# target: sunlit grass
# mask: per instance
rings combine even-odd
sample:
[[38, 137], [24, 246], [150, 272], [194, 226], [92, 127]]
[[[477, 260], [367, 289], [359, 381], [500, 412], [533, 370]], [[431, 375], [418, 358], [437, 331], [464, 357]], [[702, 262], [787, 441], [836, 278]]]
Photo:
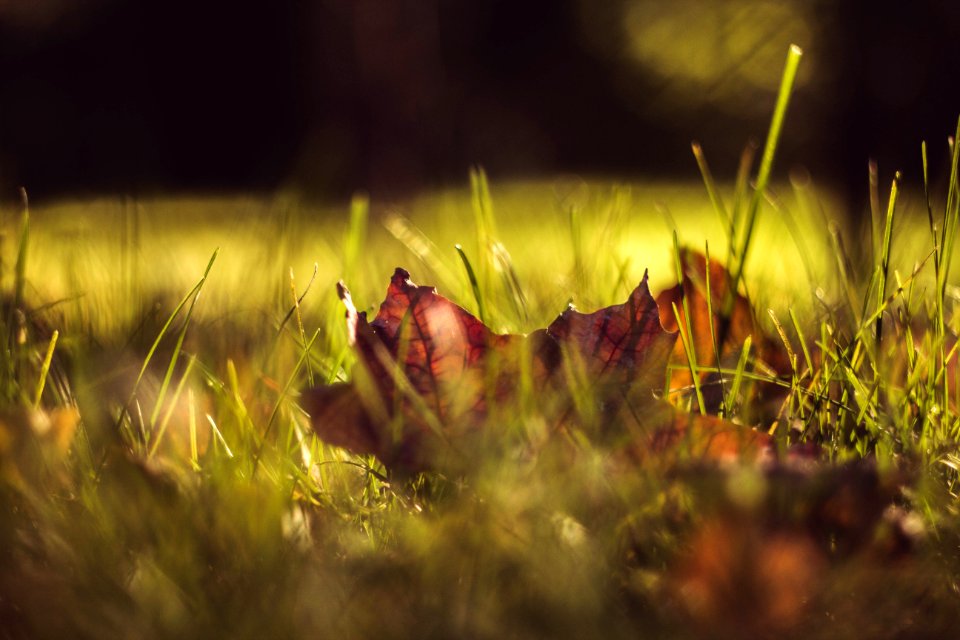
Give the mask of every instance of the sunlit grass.
[[[477, 260], [470, 189], [466, 186], [394, 203], [371, 202], [371, 219], [363, 250], [347, 275], [343, 243], [350, 213], [347, 203], [323, 206], [283, 197], [226, 197], [70, 202], [33, 207], [32, 248], [27, 265], [32, 300], [42, 303], [64, 300], [58, 307], [68, 315], [77, 314], [107, 332], [132, 319], [159, 296], [177, 297], [193, 285], [214, 249], [220, 247], [220, 255], [198, 312], [200, 318], [224, 314], [276, 312], [286, 304], [289, 269], [304, 286], [318, 264], [317, 278], [304, 303], [310, 309], [334, 304], [333, 283], [346, 276], [358, 300], [377, 301], [394, 266], [406, 266], [418, 281], [436, 283], [444, 294], [469, 307], [473, 295], [454, 245], [460, 244], [471, 259]], [[570, 177], [551, 181], [493, 184], [491, 188], [500, 241], [516, 269], [521, 284], [533, 297], [529, 309], [536, 315], [528, 327], [506, 326], [513, 331], [535, 328], [560, 311], [571, 296], [584, 307], [609, 303], [631, 289], [648, 268], [654, 291], [673, 282], [672, 233], [676, 227], [682, 244], [701, 249], [708, 239], [716, 259], [725, 260], [724, 227], [699, 183], [614, 183]], [[775, 211], [760, 220], [756, 238], [759, 255], [745, 274], [751, 289], [776, 293], [774, 302], [785, 303], [788, 295], [808, 289], [802, 256]], [[806, 211], [807, 202], [796, 203], [790, 184], [776, 186], [813, 251], [812, 264], [826, 270], [827, 239], [816, 211]], [[570, 279], [570, 269], [577, 251], [589, 253], [589, 272]], [[426, 250], [395, 236], [405, 228], [418, 230], [430, 244]], [[803, 196], [824, 209], [834, 208], [829, 192], [807, 193]], [[571, 237], [571, 211], [581, 226], [580, 248], [575, 251]], [[764, 247], [777, 248], [775, 261], [763, 253]]]
[[[960, 539], [956, 291], [948, 274], [957, 222], [956, 152], [946, 199], [924, 185], [896, 185], [873, 232], [844, 227], [835, 200], [799, 172], [754, 194], [748, 166], [734, 184], [714, 183], [701, 149], [695, 148], [704, 183], [619, 183], [570, 177], [540, 182], [498, 183], [475, 171], [466, 186], [391, 203], [357, 199], [324, 207], [288, 195], [69, 202], [10, 212], [2, 265], [5, 365], [0, 372], [0, 620], [8, 637], [364, 637], [589, 638], [666, 637], [947, 637], [955, 631]], [[711, 261], [732, 262], [754, 304], [760, 330], [742, 343], [735, 369], [723, 369], [723, 416], [773, 433], [781, 462], [711, 467], [676, 456], [634, 458], [594, 435], [595, 401], [572, 374], [569, 391], [581, 416], [556, 430], [525, 391], [496, 409], [463, 472], [394, 473], [375, 459], [330, 446], [314, 436], [298, 395], [306, 387], [350, 378], [353, 360], [334, 283], [345, 277], [360, 309], [375, 310], [398, 264], [504, 333], [544, 328], [570, 301], [586, 311], [623, 300], [649, 268], [653, 291], [677, 284], [679, 247], [708, 252]], [[791, 368], [775, 381], [756, 361], [763, 334], [782, 340]], [[785, 398], [777, 408], [748, 406], [756, 382], [779, 384]], [[682, 409], [706, 409], [699, 383], [667, 394]], [[819, 443], [821, 462], [791, 458], [793, 445]], [[690, 356], [685, 364], [694, 379], [705, 367]]]
[[[369, 219], [348, 205], [317, 207], [278, 198], [159, 199], [135, 203], [70, 203], [33, 209], [26, 297], [33, 305], [63, 299], [48, 314], [65, 328], [62, 352], [75, 358], [76, 388], [83, 417], [71, 456], [41, 439], [43, 466], [18, 470], [5, 502], [34, 515], [46, 570], [6, 557], [15, 579], [24, 583], [18, 624], [42, 636], [64, 633], [150, 635], [313, 636], [319, 629], [346, 635], [403, 637], [481, 635], [616, 637], [644, 627], [672, 637], [677, 620], [660, 610], [677, 576], [667, 571], [693, 521], [674, 521], [671, 513], [708, 514], [717, 507], [697, 483], [666, 481], [657, 467], [614, 476], [603, 452], [587, 448], [576, 467], [546, 451], [538, 462], [492, 458], [464, 486], [443, 477], [388, 481], [379, 462], [327, 447], [311, 435], [295, 398], [311, 372], [321, 381], [345, 377], [351, 360], [333, 282], [348, 272], [357, 304], [374, 309], [397, 264], [474, 312], [480, 294], [494, 329], [517, 332], [544, 326], [571, 300], [586, 310], [621, 300], [649, 267], [654, 291], [676, 283], [672, 237], [696, 249], [710, 241], [711, 260], [725, 260], [725, 229], [701, 184], [615, 184], [564, 178], [550, 182], [490, 185], [490, 201], [503, 256], [491, 256], [481, 280], [475, 197], [469, 188], [426, 194], [401, 204], [370, 203]], [[817, 337], [814, 286], [824, 298], [841, 295], [822, 211], [834, 210], [829, 196], [800, 181], [774, 186], [776, 207], [763, 203], [744, 283], [761, 310], [771, 306], [781, 320], [799, 316], [809, 350]], [[219, 252], [200, 291], [181, 356], [174, 347], [184, 315], [176, 316], [133, 397], [130, 388], [165, 320], [197, 283], [218, 247]], [[890, 274], [923, 257], [930, 232], [906, 217], [895, 219]], [[945, 521], [937, 487], [924, 489], [929, 522]], [[56, 597], [63, 623], [39, 616], [34, 598]], [[303, 333], [290, 312], [294, 290], [305, 290], [317, 263], [317, 275], [301, 305]], [[512, 267], [526, 303], [522, 313], [498, 265]], [[932, 574], [920, 567], [904, 583], [904, 594]], [[4, 530], [17, 549], [22, 523], [13, 518]], [[478, 271], [476, 292], [455, 244]], [[859, 570], [842, 563], [833, 569], [832, 580]], [[734, 187], [720, 184], [719, 193], [729, 201]], [[804, 256], [791, 235], [790, 225], [804, 242]], [[303, 346], [317, 332], [305, 360]], [[941, 448], [942, 460], [960, 460]], [[163, 390], [166, 370], [175, 372]]]

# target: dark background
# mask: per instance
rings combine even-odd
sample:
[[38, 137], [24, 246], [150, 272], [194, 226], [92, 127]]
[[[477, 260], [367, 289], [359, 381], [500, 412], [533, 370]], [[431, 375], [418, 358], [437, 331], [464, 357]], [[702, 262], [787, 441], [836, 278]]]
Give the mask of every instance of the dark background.
[[0, 3], [0, 185], [4, 198], [24, 184], [35, 200], [91, 193], [138, 193], [296, 188], [309, 196], [337, 199], [363, 187], [377, 196], [392, 197], [439, 185], [464, 184], [469, 166], [482, 163], [495, 180], [570, 172], [621, 177], [698, 177], [688, 143], [701, 139], [718, 175], [731, 175], [743, 144], [764, 137], [788, 43], [795, 40], [807, 53], [785, 131], [781, 169], [803, 163], [818, 181], [841, 189], [855, 207], [866, 192], [867, 158], [878, 159], [883, 176], [899, 168], [918, 175], [920, 140], [927, 139], [935, 168], [942, 165], [960, 107], [960, 9], [951, 1], [903, 4], [895, 13], [869, 2], [731, 0], [721, 3], [668, 0], [512, 0], [278, 0], [255, 2], [204, 0], [9, 0]]

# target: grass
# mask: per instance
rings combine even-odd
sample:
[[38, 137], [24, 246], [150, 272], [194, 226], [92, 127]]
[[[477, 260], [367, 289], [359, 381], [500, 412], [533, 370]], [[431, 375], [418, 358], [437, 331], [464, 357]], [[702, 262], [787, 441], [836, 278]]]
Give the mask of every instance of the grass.
[[[521, 637], [949, 637], [957, 622], [960, 531], [956, 290], [950, 277], [958, 218], [956, 146], [943, 194], [934, 189], [924, 146], [922, 185], [894, 181], [882, 229], [869, 234], [873, 260], [860, 262], [842, 249], [860, 240], [823, 221], [836, 205], [800, 174], [783, 183], [768, 182], [780, 124], [774, 124], [756, 181], [748, 158], [734, 184], [716, 183], [699, 146], [693, 150], [704, 184], [611, 184], [583, 179], [497, 185], [475, 171], [469, 189], [433, 193], [392, 205], [356, 198], [349, 207], [316, 208], [290, 197], [71, 202], [18, 211], [3, 250], [5, 361], [0, 377], [0, 634], [4, 637]], [[584, 426], [559, 443], [528, 396], [498, 411], [489, 432], [516, 446], [476, 450], [476, 466], [464, 476], [393, 477], [377, 460], [325, 445], [312, 435], [297, 394], [304, 386], [349, 378], [353, 361], [333, 283], [345, 277], [360, 308], [376, 308], [394, 267], [401, 265], [502, 332], [527, 332], [547, 325], [570, 299], [584, 310], [622, 301], [648, 267], [654, 292], [676, 283], [674, 239], [733, 266], [733, 281], [752, 296], [759, 323], [786, 345], [792, 371], [777, 382], [787, 394], [767, 424], [780, 446], [818, 441], [832, 465], [696, 467], [665, 460], [628, 465]], [[765, 371], [755, 363], [760, 336], [752, 336], [723, 375], [724, 414], [750, 424], [769, 411], [748, 401]], [[704, 406], [699, 386], [670, 395], [682, 407]], [[725, 329], [711, 326], [717, 352]]]

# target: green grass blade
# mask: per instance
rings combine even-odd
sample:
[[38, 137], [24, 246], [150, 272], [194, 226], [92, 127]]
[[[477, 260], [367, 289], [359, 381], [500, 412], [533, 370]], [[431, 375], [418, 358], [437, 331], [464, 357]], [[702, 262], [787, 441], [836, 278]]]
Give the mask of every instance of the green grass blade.
[[501, 275], [503, 286], [513, 307], [515, 320], [525, 326], [529, 320], [529, 316], [527, 304], [527, 299], [509, 253], [501, 243], [495, 242], [491, 247], [491, 254], [498, 271]]
[[728, 239], [728, 254], [731, 262], [739, 256], [740, 248], [738, 244], [737, 231], [740, 227], [742, 218], [744, 214], [744, 202], [747, 198], [750, 182], [750, 175], [758, 148], [754, 141], [750, 141], [742, 151], [736, 175], [730, 223], [727, 233]]
[[958, 159], [960, 159], [960, 144], [958, 140], [960, 136], [960, 120], [958, 120], [957, 129], [953, 140], [949, 183], [947, 200], [941, 237], [941, 258], [942, 262], [941, 277], [939, 284], [941, 295], [945, 297], [946, 289], [952, 260], [953, 246], [955, 242], [960, 214], [960, 194], [958, 194]]
[[[294, 302], [279, 324], [277, 331], [278, 337], [282, 332], [286, 325], [296, 312], [299, 316], [299, 307], [303, 302], [315, 281], [319, 271], [319, 264], [314, 262], [313, 272], [310, 280], [302, 293], [298, 296], [294, 293]], [[291, 270], [291, 278], [292, 276], [292, 268]]]
[[234, 454], [225, 439], [222, 433], [218, 427], [214, 419], [211, 415], [207, 414], [206, 416], [207, 420], [211, 427], [214, 437], [215, 435], [214, 443], [219, 442], [223, 447], [228, 458], [233, 458]]
[[350, 205], [350, 216], [344, 242], [344, 261], [342, 278], [348, 282], [356, 282], [358, 278], [357, 269], [358, 269], [366, 240], [369, 215], [369, 197], [365, 194], [360, 193], [353, 196]]
[[729, 302], [725, 306], [725, 315], [729, 315], [729, 309], [746, 266], [756, 221], [763, 194], [768, 186], [776, 151], [803, 51], [797, 45], [791, 45], [788, 52], [775, 107], [762, 156], [754, 189], [746, 214], [745, 226], [737, 265], [733, 274], [731, 291], [728, 297]]
[[476, 167], [470, 170], [471, 203], [474, 215], [474, 221], [477, 241], [479, 278], [483, 289], [487, 290], [491, 268], [496, 268], [495, 259], [492, 253], [497, 237], [496, 225], [489, 185], [485, 171], [480, 167]]
[[783, 327], [776, 315], [773, 309], [767, 309], [768, 314], [772, 321], [779, 337], [787, 353], [792, 372], [796, 376], [797, 374], [797, 367], [798, 359], [795, 353]]
[[59, 335], [59, 330], [53, 330], [41, 367], [40, 373], [35, 392], [33, 405], [35, 409], [39, 409], [44, 389]]
[[478, 316], [480, 320], [486, 324], [487, 322], [483, 299], [478, 280], [472, 266], [461, 245], [456, 243], [455, 248], [464, 266], [469, 283], [477, 306]]
[[291, 372], [273, 407], [256, 452], [254, 456], [252, 474], [255, 475], [258, 469], [263, 450], [269, 435], [276, 421], [283, 403], [288, 396], [291, 389], [301, 368], [303, 367], [309, 352], [321, 332], [318, 328], [314, 333], [301, 354], [294, 368]]
[[[706, 414], [705, 403], [700, 386], [699, 373], [690, 319], [689, 307], [686, 295], [682, 295], [682, 305], [684, 313], [684, 322], [681, 322], [680, 314], [675, 303], [671, 303], [674, 315], [687, 358], [688, 366], [691, 376], [700, 413]], [[675, 230], [673, 235], [674, 245], [674, 255], [678, 281], [682, 289], [684, 281], [684, 275], [681, 261], [678, 236]]]
[[[711, 279], [711, 272], [709, 243], [705, 243], [705, 263], [706, 267], [705, 272], [706, 299], [709, 329], [713, 348], [716, 365], [719, 371], [721, 364], [721, 351], [715, 327]], [[732, 403], [728, 403], [728, 399], [724, 385], [723, 376], [718, 374], [719, 383], [721, 388], [721, 394], [724, 415], [729, 416], [732, 409]]]
[[[886, 296], [886, 285], [889, 275], [889, 267], [892, 238], [893, 219], [899, 190], [900, 173], [898, 172], [892, 182], [885, 222], [880, 256], [881, 266], [877, 291], [877, 309], [881, 306]], [[878, 350], [882, 340], [883, 319], [881, 314], [876, 321], [875, 337]]]
[[128, 401], [121, 410], [117, 420], [117, 425], [121, 424], [128, 411], [129, 406], [133, 401], [135, 397], [147, 369], [161, 342], [166, 335], [172, 324], [186, 305], [188, 301], [196, 295], [202, 287], [206, 277], [200, 279], [194, 286], [178, 303], [174, 309], [169, 315], [161, 328], [144, 358], [137, 376], [134, 382]]
[[746, 369], [752, 344], [752, 337], [748, 335], [743, 344], [740, 356], [734, 373], [730, 391], [731, 404], [735, 404], [739, 396], [743, 381], [747, 376]]
[[165, 434], [173, 414], [176, 409], [178, 400], [193, 369], [196, 362], [196, 356], [191, 356], [188, 361], [186, 368], [170, 400], [169, 405], [157, 430], [157, 434], [148, 452], [147, 457], [154, 457]]
[[725, 231], [730, 232], [731, 218], [719, 192], [705, 157], [703, 153], [701, 145], [697, 142], [693, 142], [691, 146], [694, 155], [710, 200], [713, 207], [721, 219]]
[[813, 372], [813, 360], [801, 327], [793, 308], [789, 308], [788, 311], [792, 323], [800, 344], [806, 366], [808, 372]]
[[[298, 296], [295, 281], [294, 272], [291, 266], [289, 270], [289, 275], [290, 291], [293, 302], [298, 333], [301, 344], [305, 350], [307, 342], [302, 317], [300, 310], [300, 302], [303, 298]], [[309, 353], [306, 353], [307, 358], [306, 363], [308, 383], [311, 387], [315, 385], [313, 369], [309, 357]], [[315, 262], [314, 279], [317, 271]]]
[[[200, 280], [194, 288], [195, 293], [193, 295], [182, 325], [163, 380], [161, 384], [153, 411], [150, 418], [151, 429], [155, 424], [161, 409], [180, 354], [185, 337], [195, 306], [200, 294], [219, 253], [218, 247], [212, 255]], [[153, 353], [161, 335], [155, 343], [148, 357]], [[146, 367], [146, 360], [141, 371], [141, 376]], [[167, 324], [164, 329], [168, 328], [170, 320]]]

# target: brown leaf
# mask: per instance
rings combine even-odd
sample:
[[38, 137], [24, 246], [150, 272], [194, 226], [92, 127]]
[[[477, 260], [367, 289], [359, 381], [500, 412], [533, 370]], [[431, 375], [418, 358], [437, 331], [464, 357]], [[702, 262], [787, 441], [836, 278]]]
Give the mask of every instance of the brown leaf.
[[308, 390], [304, 402], [312, 417], [314, 427], [325, 440], [360, 453], [374, 453], [388, 465], [417, 468], [429, 463], [439, 442], [463, 435], [483, 422], [489, 399], [505, 397], [516, 385], [524, 336], [496, 335], [470, 313], [438, 294], [433, 287], [414, 285], [406, 271], [399, 268], [394, 272], [385, 298], [372, 322], [368, 322], [365, 311], [358, 313], [344, 284], [338, 284], [338, 292], [347, 309], [348, 338], [359, 354], [359, 365], [354, 373], [355, 386], [333, 390], [322, 388]]
[[345, 382], [312, 388], [305, 393], [303, 401], [305, 409], [310, 413], [313, 427], [327, 443], [348, 449], [356, 453], [382, 455], [378, 434], [374, 427], [354, 386]]
[[631, 435], [625, 442], [618, 454], [632, 464], [644, 464], [653, 458], [666, 462], [681, 461], [694, 462], [698, 461], [727, 462], [739, 460], [760, 461], [774, 456], [773, 439], [767, 434], [714, 416], [689, 413], [681, 410], [665, 401], [655, 401], [644, 407], [642, 411], [634, 411], [627, 415], [621, 415], [622, 424]]
[[[676, 305], [680, 321], [686, 330], [686, 317], [683, 307], [684, 297], [690, 314], [691, 341], [698, 366], [717, 368], [717, 351], [721, 367], [731, 369], [736, 367], [744, 343], [749, 336], [753, 340], [752, 354], [774, 372], [781, 375], [790, 373], [790, 364], [780, 339], [769, 336], [756, 324], [750, 302], [745, 296], [736, 291], [728, 301], [731, 275], [719, 261], [711, 261], [708, 274], [706, 259], [702, 254], [688, 249], [681, 249], [681, 263], [683, 270], [683, 283], [660, 293], [657, 297], [661, 322], [669, 330], [676, 330], [678, 326], [672, 305]], [[692, 382], [688, 366], [688, 359], [682, 340], [677, 340], [670, 360], [673, 365], [670, 387], [674, 390], [690, 386]], [[708, 412], [717, 411], [721, 405], [723, 390], [715, 373], [702, 373], [700, 377]], [[767, 395], [782, 396], [781, 388], [770, 385], [759, 385]], [[707, 282], [709, 276], [710, 306], [707, 302]], [[725, 303], [731, 311], [724, 315]], [[712, 320], [713, 335], [710, 328]]]
[[691, 621], [713, 637], [764, 637], [775, 632], [783, 632], [793, 627], [809, 613], [809, 602], [819, 594], [827, 563], [824, 555], [803, 531], [767, 531], [753, 523], [729, 518], [712, 518], [705, 523], [690, 542], [686, 556], [674, 572], [671, 587]]
[[[526, 336], [495, 334], [477, 318], [428, 287], [415, 285], [405, 270], [397, 268], [375, 318], [369, 322], [366, 313], [358, 312], [346, 287], [338, 284], [339, 294], [346, 307], [348, 335], [359, 356], [352, 383], [306, 390], [303, 402], [319, 435], [329, 443], [377, 456], [390, 468], [413, 471], [434, 466], [451, 447], [466, 456], [469, 438], [479, 433], [493, 403], [508, 406], [523, 382], [524, 358], [533, 390], [553, 412], [555, 427], [570, 419], [569, 379], [559, 372], [573, 368], [587, 386], [586, 395], [613, 428], [620, 423], [618, 416], [632, 412], [647, 416], [644, 433], [716, 431], [708, 441], [714, 441], [727, 428], [742, 432], [742, 427], [685, 416], [665, 403], [655, 401], [652, 391], [661, 386], [677, 334], [663, 329], [656, 304], [649, 291], [646, 274], [626, 302], [585, 314], [569, 308], [547, 328]], [[656, 446], [656, 439], [638, 438], [638, 447]], [[712, 443], [703, 454], [709, 455], [721, 449]]]
[[646, 274], [625, 303], [604, 308], [586, 315], [570, 308], [558, 317], [546, 331], [563, 348], [576, 354], [587, 376], [608, 386], [618, 385], [623, 390], [649, 390], [661, 387], [664, 381], [664, 372], [678, 335], [675, 330], [667, 331], [661, 323], [657, 303], [650, 294]]
[[[923, 534], [922, 519], [902, 507], [905, 489], [913, 484], [909, 473], [898, 469], [880, 470], [869, 457], [844, 464], [796, 464], [788, 459], [746, 472], [742, 469], [697, 472], [677, 479], [686, 485], [699, 516], [689, 537], [680, 546], [679, 562], [668, 570], [665, 587], [683, 608], [684, 618], [709, 637], [805, 637], [804, 628], [827, 611], [835, 611], [839, 593], [856, 594], [855, 600], [862, 600], [864, 589], [887, 588], [906, 573], [921, 576], [912, 550]], [[867, 607], [875, 611], [876, 599], [866, 598]]]
[[[473, 423], [485, 413], [488, 399], [499, 400], [513, 391], [519, 372], [519, 358], [526, 340], [524, 336], [495, 334], [472, 314], [437, 293], [434, 287], [413, 285], [406, 270], [397, 269], [392, 277], [386, 298], [370, 327], [377, 340], [363, 355], [364, 363], [374, 371], [383, 370], [383, 345], [390, 357], [390, 365], [397, 363], [414, 390], [439, 420], [446, 425], [464, 419]], [[369, 337], [364, 328], [365, 314], [359, 314], [357, 336]], [[380, 381], [390, 386], [391, 376], [381, 374]], [[541, 366], [534, 375], [542, 379], [544, 372]], [[539, 344], [541, 336], [534, 334], [530, 337]]]

